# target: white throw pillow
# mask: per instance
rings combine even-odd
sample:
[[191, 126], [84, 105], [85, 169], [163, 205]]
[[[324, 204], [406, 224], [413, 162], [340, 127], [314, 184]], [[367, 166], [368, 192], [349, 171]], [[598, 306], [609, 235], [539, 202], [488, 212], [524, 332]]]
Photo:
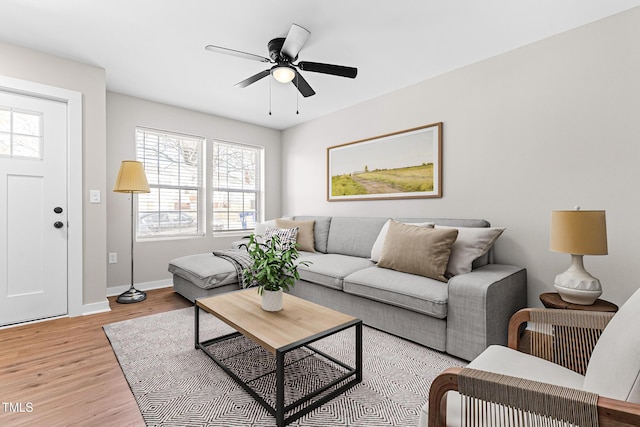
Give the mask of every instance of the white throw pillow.
[[[384, 245], [385, 240], [390, 224], [392, 220], [390, 218], [383, 226], [372, 248], [371, 253], [371, 260], [376, 263], [379, 261]], [[432, 228], [434, 227], [434, 223], [428, 222], [422, 223], [408, 223], [406, 224]]]
[[275, 220], [275, 219], [264, 222], [259, 222], [255, 224], [254, 234], [258, 236], [264, 236], [268, 227], [276, 227]]
[[456, 228], [459, 232], [456, 240], [453, 244], [447, 268], [447, 275], [454, 276], [471, 272], [473, 261], [486, 253], [505, 229], [504, 227], [483, 228], [461, 227], [452, 227], [435, 225], [436, 229]]

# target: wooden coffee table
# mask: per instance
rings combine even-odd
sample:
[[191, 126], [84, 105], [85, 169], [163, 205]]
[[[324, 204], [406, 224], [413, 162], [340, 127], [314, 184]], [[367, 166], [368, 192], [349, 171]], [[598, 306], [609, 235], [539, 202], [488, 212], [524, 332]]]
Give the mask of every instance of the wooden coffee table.
[[[283, 311], [275, 312], [263, 311], [257, 289], [253, 288], [196, 300], [195, 308], [195, 347], [202, 350], [239, 384], [270, 413], [275, 416], [278, 427], [288, 424], [305, 415], [356, 384], [362, 381], [362, 320], [284, 293]], [[276, 398], [276, 406], [272, 406], [249, 385], [249, 381], [244, 381], [223, 362], [206, 348], [241, 335], [250, 339], [275, 356]], [[341, 376], [285, 406], [285, 354], [303, 347], [318, 357], [326, 359], [342, 367], [345, 372]], [[351, 327], [355, 327], [355, 367], [349, 366], [345, 363], [311, 346], [313, 342]], [[200, 340], [200, 313], [203, 310], [213, 315], [238, 331], [233, 333], [202, 342]]]

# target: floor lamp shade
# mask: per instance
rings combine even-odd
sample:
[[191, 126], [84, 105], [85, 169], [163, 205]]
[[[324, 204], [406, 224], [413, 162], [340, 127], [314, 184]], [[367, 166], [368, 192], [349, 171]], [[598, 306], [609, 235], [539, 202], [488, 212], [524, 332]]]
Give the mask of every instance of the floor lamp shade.
[[125, 160], [121, 164], [116, 180], [113, 191], [121, 193], [131, 193], [131, 282], [129, 290], [119, 295], [117, 301], [121, 303], [134, 303], [146, 300], [146, 293], [135, 289], [134, 284], [134, 231], [135, 230], [133, 193], [149, 193], [150, 190], [144, 169], [143, 164], [137, 161]]
[[588, 273], [584, 268], [583, 255], [604, 255], [608, 254], [605, 211], [583, 211], [578, 209], [570, 211], [552, 211], [550, 234], [550, 251], [572, 254], [572, 263], [569, 269], [556, 277], [554, 286], [563, 300], [571, 303], [587, 305], [593, 304], [602, 292], [600, 281]]
[[124, 160], [121, 164], [116, 180], [113, 191], [115, 192], [128, 193], [149, 193], [150, 190], [142, 162], [128, 160]]

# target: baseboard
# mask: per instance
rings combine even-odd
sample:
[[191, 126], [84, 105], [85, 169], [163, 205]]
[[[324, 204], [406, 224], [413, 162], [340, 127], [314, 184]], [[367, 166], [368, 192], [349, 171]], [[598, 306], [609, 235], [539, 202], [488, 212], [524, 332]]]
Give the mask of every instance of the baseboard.
[[88, 315], [111, 311], [110, 310], [109, 301], [105, 299], [104, 301], [96, 303], [84, 304], [82, 307], [82, 315]]
[[[173, 286], [172, 279], [165, 279], [163, 280], [148, 282], [139, 283], [135, 284], [135, 288], [139, 290], [146, 291], [156, 289], [165, 288]], [[108, 287], [106, 295], [109, 296], [114, 296], [119, 295], [129, 289], [131, 285], [122, 285], [124, 286]]]

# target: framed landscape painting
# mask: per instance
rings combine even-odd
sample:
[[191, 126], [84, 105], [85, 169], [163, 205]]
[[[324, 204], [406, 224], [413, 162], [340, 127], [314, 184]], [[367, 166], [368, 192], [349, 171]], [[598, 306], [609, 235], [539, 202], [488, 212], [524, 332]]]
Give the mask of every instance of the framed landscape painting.
[[330, 147], [327, 148], [327, 201], [339, 201], [421, 198], [432, 198], [441, 197], [442, 173], [442, 122]]

